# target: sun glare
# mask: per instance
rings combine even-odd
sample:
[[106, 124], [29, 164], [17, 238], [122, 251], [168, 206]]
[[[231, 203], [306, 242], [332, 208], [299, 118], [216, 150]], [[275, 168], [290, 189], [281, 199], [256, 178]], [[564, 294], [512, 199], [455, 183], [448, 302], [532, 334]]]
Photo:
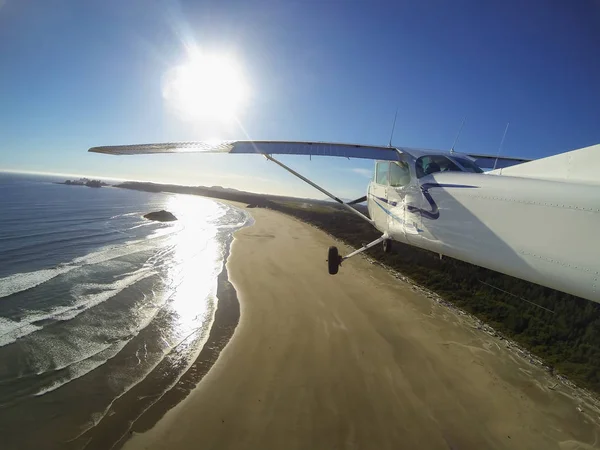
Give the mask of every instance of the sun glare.
[[176, 67], [167, 72], [163, 82], [163, 96], [169, 105], [177, 111], [183, 119], [194, 120], [209, 118], [222, 119], [235, 118], [247, 97], [247, 87], [241, 69], [233, 59], [225, 55], [200, 54], [198, 51], [187, 63]]

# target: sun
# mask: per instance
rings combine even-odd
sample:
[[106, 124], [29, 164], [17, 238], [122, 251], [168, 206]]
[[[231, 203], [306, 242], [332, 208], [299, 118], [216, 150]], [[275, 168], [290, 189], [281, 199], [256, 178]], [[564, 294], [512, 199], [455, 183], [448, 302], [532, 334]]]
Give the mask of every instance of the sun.
[[241, 68], [232, 57], [225, 55], [196, 53], [184, 64], [173, 68], [166, 73], [163, 82], [163, 96], [166, 101], [182, 118], [188, 120], [213, 119], [230, 119], [236, 117], [247, 98], [248, 91]]

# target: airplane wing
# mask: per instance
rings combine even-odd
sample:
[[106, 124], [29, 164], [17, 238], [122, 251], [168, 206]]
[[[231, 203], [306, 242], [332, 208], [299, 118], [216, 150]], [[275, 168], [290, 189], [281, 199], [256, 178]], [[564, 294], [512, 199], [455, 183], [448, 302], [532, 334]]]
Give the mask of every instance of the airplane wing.
[[322, 156], [369, 159], [378, 160], [398, 160], [399, 150], [390, 147], [318, 142], [270, 141], [221, 141], [216, 143], [206, 142], [180, 142], [148, 144], [93, 147], [88, 150], [92, 152], [119, 155], [129, 155], [167, 153], [219, 153], [242, 154], [261, 154], [270, 155], [274, 154]]

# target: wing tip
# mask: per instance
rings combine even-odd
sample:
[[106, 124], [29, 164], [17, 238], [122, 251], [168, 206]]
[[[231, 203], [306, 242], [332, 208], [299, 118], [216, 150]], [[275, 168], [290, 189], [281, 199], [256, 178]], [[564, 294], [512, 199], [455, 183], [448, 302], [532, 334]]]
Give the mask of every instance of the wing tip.
[[110, 150], [106, 147], [92, 147], [88, 149], [88, 152], [97, 153], [111, 154], [114, 152], [108, 151]]

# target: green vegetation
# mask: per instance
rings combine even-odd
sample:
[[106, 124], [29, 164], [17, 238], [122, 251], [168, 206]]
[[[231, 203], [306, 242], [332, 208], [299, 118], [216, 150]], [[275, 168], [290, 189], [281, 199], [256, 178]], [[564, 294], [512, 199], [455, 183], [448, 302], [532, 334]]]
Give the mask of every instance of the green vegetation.
[[[386, 255], [379, 246], [368, 251], [370, 256], [389, 267], [409, 277], [419, 284], [437, 293], [446, 300], [482, 319], [497, 330], [519, 343], [541, 358], [553, 369], [581, 385], [600, 393], [600, 305], [589, 301], [446, 257], [440, 260], [437, 254], [399, 243], [394, 242], [394, 251]], [[184, 188], [180, 186], [169, 186], [126, 183], [123, 187], [153, 191], [181, 192], [239, 201], [280, 211], [312, 224], [353, 247], [358, 247], [379, 237], [378, 232], [360, 218], [331, 203], [260, 195], [230, 190], [212, 190], [208, 188]], [[550, 312], [520, 299], [516, 296], [555, 312]], [[510, 292], [506, 294], [488, 285]]]

